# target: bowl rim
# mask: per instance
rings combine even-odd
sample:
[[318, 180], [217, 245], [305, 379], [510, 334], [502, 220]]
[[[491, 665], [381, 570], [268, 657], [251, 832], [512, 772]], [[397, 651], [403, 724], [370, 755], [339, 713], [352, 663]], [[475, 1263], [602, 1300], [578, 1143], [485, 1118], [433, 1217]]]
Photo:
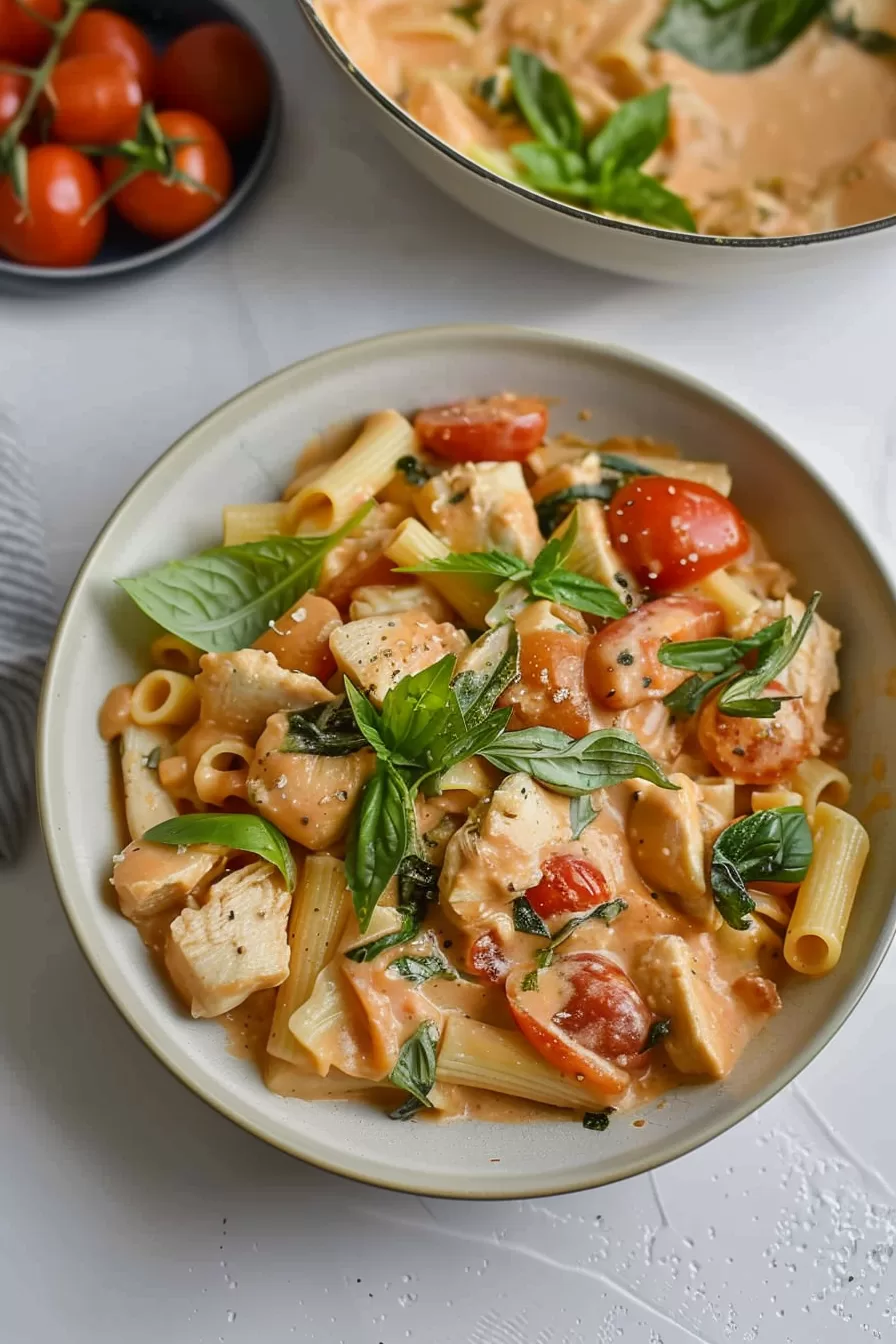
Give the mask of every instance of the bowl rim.
[[228, 224], [255, 194], [272, 163], [280, 137], [283, 121], [284, 97], [278, 71], [268, 48], [254, 24], [233, 8], [229, 0], [214, 0], [223, 20], [234, 23], [250, 35], [264, 59], [270, 79], [270, 101], [266, 121], [250, 166], [232, 193], [209, 218], [186, 234], [166, 241], [154, 240], [147, 234], [147, 247], [134, 255], [103, 262], [91, 262], [77, 267], [43, 267], [17, 262], [0, 255], [0, 285], [5, 280], [18, 284], [54, 286], [58, 281], [74, 284], [136, 274], [172, 259], [206, 240], [212, 233]]
[[742, 250], [784, 249], [838, 241], [881, 231], [896, 226], [896, 213], [858, 224], [806, 234], [758, 238], [695, 234], [612, 218], [555, 199], [499, 175], [451, 146], [430, 131], [381, 90], [357, 67], [330, 31], [317, 11], [314, 0], [297, 0], [300, 10], [314, 33], [336, 63], [362, 91], [402, 125], [443, 156], [482, 179], [524, 200], [535, 203], [554, 213], [601, 228], [698, 246]]
[[277, 1138], [236, 1099], [213, 1095], [176, 1060], [166, 1041], [117, 995], [104, 970], [104, 956], [94, 950], [80, 912], [79, 883], [64, 870], [54, 836], [52, 790], [54, 744], [49, 731], [49, 717], [63, 649], [76, 634], [76, 614], [90, 579], [95, 558], [115, 522], [148, 481], [180, 457], [190, 458], [194, 434], [213, 426], [217, 417], [227, 417], [235, 406], [265, 390], [273, 394], [300, 369], [307, 375], [350, 368], [359, 356], [418, 350], [422, 341], [436, 350], [443, 341], [481, 342], [489, 346], [505, 340], [524, 347], [548, 346], [615, 360], [678, 385], [746, 422], [797, 463], [840, 513], [874, 563], [896, 617], [896, 581], [873, 538], [813, 467], [764, 421], [700, 379], [625, 347], [518, 325], [458, 323], [414, 328], [355, 341], [301, 359], [248, 386], [200, 419], [156, 459], [136, 481], [107, 520], [83, 560], [62, 609], [49, 653], [40, 694], [36, 738], [36, 788], [40, 825], [54, 883], [69, 924], [88, 963], [107, 996], [142, 1041], [171, 1074], [208, 1105], [245, 1131], [288, 1154], [323, 1170], [380, 1188], [435, 1197], [483, 1200], [538, 1198], [600, 1188], [659, 1168], [698, 1149], [752, 1115], [793, 1081], [835, 1036], [867, 991], [896, 935], [896, 904], [895, 900], [858, 976], [834, 1011], [801, 1050], [770, 1081], [747, 1097], [733, 1100], [728, 1115], [704, 1121], [695, 1129], [667, 1139], [663, 1155], [653, 1160], [634, 1152], [611, 1173], [589, 1178], [527, 1178], [510, 1191], [458, 1190], [420, 1180], [389, 1179], [363, 1171], [363, 1159], [330, 1160], [303, 1152], [300, 1134], [293, 1143]]

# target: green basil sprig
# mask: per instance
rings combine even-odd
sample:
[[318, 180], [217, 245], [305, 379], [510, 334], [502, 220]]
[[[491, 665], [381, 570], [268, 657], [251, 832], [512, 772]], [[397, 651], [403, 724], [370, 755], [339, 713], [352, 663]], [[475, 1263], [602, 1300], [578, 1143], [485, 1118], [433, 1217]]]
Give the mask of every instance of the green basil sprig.
[[456, 553], [399, 570], [412, 573], [452, 573], [473, 575], [494, 580], [497, 601], [512, 586], [520, 586], [531, 600], [543, 599], [562, 603], [576, 609], [605, 618], [615, 619], [627, 614], [627, 609], [613, 590], [603, 584], [564, 568], [564, 563], [570, 554], [578, 533], [578, 521], [575, 514], [562, 536], [547, 542], [530, 567], [518, 557], [499, 550], [475, 553]]
[[862, 50], [871, 54], [884, 55], [896, 54], [896, 36], [885, 30], [858, 26], [853, 11], [843, 15], [836, 15], [832, 5], [828, 9], [827, 20], [828, 27], [838, 36], [853, 43]]
[[668, 789], [677, 788], [667, 778], [661, 768], [631, 733], [621, 729], [598, 730], [577, 740], [557, 730], [544, 726], [506, 732], [491, 747], [479, 753], [505, 773], [525, 772], [554, 791], [573, 796], [593, 793], [596, 789], [610, 787], [627, 779], [640, 778]]
[[384, 951], [407, 942], [416, 936], [420, 929], [428, 905], [438, 899], [439, 869], [414, 854], [408, 854], [400, 862], [397, 870], [398, 892], [397, 909], [402, 919], [398, 928], [377, 938], [346, 950], [345, 955], [351, 960], [358, 963], [372, 961]]
[[402, 956], [392, 961], [389, 969], [416, 985], [438, 978], [453, 980], [461, 979], [458, 973], [441, 951], [437, 951], [421, 956]]
[[784, 807], [759, 811], [728, 826], [717, 838], [713, 846], [710, 877], [715, 904], [725, 922], [735, 930], [742, 931], [750, 926], [749, 915], [756, 905], [745, 888], [748, 883], [761, 881], [800, 882], [805, 878], [813, 853], [813, 839], [805, 811], [797, 807]]
[[269, 862], [279, 870], [289, 890], [293, 890], [296, 883], [296, 865], [287, 839], [273, 823], [252, 813], [230, 814], [217, 812], [190, 814], [170, 819], [151, 828], [142, 836], [145, 841], [172, 846], [188, 846], [211, 844], [252, 853]]
[[[521, 988], [526, 991], [537, 989], [539, 971], [551, 966], [557, 948], [567, 941], [578, 928], [595, 919], [608, 924], [617, 918], [629, 908], [627, 902], [620, 898], [602, 903], [593, 909], [572, 917], [552, 936], [544, 925], [544, 932], [549, 938], [548, 945], [535, 954], [536, 969], [527, 973], [521, 983]], [[527, 928], [524, 932], [536, 932]]]
[[644, 1051], [654, 1048], [664, 1040], [670, 1034], [672, 1023], [670, 1018], [655, 1020], [651, 1023], [643, 1049]]
[[261, 541], [208, 550], [187, 559], [169, 562], [139, 576], [116, 580], [145, 614], [169, 632], [208, 652], [227, 652], [250, 646], [267, 628], [317, 582], [325, 554], [356, 528], [373, 506], [370, 500], [338, 529], [327, 535], [297, 537], [273, 536]]
[[278, 750], [287, 753], [309, 754], [333, 757], [351, 754], [367, 746], [367, 740], [358, 728], [351, 706], [346, 698], [313, 706], [306, 710], [289, 713], [287, 717], [287, 731]]
[[409, 829], [409, 816], [413, 814], [413, 802], [405, 781], [388, 760], [378, 759], [374, 775], [366, 784], [359, 804], [353, 814], [346, 856], [346, 874], [360, 930], [365, 933], [379, 898], [407, 852], [412, 833]]
[[404, 1120], [409, 1118], [421, 1108], [433, 1106], [428, 1097], [436, 1081], [438, 1032], [434, 1023], [428, 1020], [422, 1022], [411, 1037], [402, 1045], [395, 1065], [389, 1076], [389, 1082], [410, 1094], [409, 1099], [392, 1114], [391, 1118]]
[[663, 14], [645, 38], [650, 46], [674, 51], [697, 66], [717, 72], [751, 71], [773, 61], [827, 10], [829, 0], [670, 0]]
[[696, 232], [696, 224], [685, 202], [656, 178], [640, 172], [640, 167], [662, 143], [668, 132], [668, 86], [626, 101], [587, 145], [584, 141], [582, 125], [571, 93], [563, 78], [530, 52], [511, 46], [509, 60], [515, 102], [536, 139], [511, 147], [522, 181], [544, 194], [659, 226], [689, 232]]

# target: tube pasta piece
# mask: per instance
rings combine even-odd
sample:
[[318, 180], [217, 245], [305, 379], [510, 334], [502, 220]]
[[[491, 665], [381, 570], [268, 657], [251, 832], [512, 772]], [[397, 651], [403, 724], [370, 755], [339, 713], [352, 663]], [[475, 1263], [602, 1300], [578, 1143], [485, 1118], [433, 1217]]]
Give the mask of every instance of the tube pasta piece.
[[150, 654], [153, 661], [158, 667], [193, 677], [199, 670], [199, 662], [203, 651], [177, 636], [166, 631], [154, 640], [150, 647]]
[[518, 556], [528, 564], [532, 563], [543, 545], [532, 497], [527, 488], [519, 462], [473, 462], [459, 464], [434, 477], [418, 490], [415, 503], [423, 523], [455, 553], [499, 549]]
[[[193, 775], [193, 781], [196, 793], [202, 802], [223, 807], [233, 799], [246, 800], [249, 771], [254, 758], [254, 750], [243, 739], [235, 737], [222, 737], [219, 741], [208, 747], [200, 758]], [[237, 760], [243, 763], [238, 766], [233, 763]]]
[[291, 671], [298, 671], [326, 682], [335, 670], [335, 663], [329, 648], [329, 637], [342, 622], [338, 609], [330, 600], [312, 592], [308, 592], [270, 625], [269, 629], [255, 641], [254, 648], [273, 654], [280, 666]]
[[788, 782], [798, 798], [798, 805], [803, 806], [809, 816], [813, 815], [822, 801], [836, 807], [843, 807], [848, 801], [851, 790], [850, 780], [844, 772], [831, 763], [819, 758], [809, 758], [800, 764]]
[[784, 930], [789, 923], [792, 915], [792, 902], [782, 896], [750, 887], [748, 891], [755, 904], [755, 914]]
[[126, 818], [131, 838], [138, 841], [151, 827], [179, 815], [176, 806], [160, 782], [157, 769], [148, 764], [155, 758], [160, 760], [171, 753], [170, 738], [163, 728], [140, 726], [133, 724], [125, 727], [121, 735], [121, 764]]
[[223, 509], [223, 546], [231, 546], [263, 540], [271, 536], [283, 534], [288, 523], [288, 510], [285, 502], [260, 502], [227, 506]]
[[752, 791], [751, 797], [751, 812], [789, 807], [804, 807], [804, 801], [802, 795], [783, 787]]
[[[597, 500], [585, 500], [579, 502], [574, 512], [578, 520], [578, 533], [565, 563], [565, 567], [602, 583], [611, 588], [630, 609], [640, 604], [640, 591], [635, 579], [611, 544], [603, 509]], [[552, 539], [562, 536], [570, 524], [572, 514], [553, 532]]]
[[[519, 1097], [561, 1108], [588, 1108], [594, 1106], [595, 1096], [592, 1090], [559, 1072], [544, 1061], [517, 1032], [494, 1027], [465, 1017], [451, 1015], [446, 1021], [439, 1050], [436, 1077], [443, 1083], [458, 1084]], [[618, 1070], [624, 1091], [629, 1080], [623, 1070]]]
[[359, 505], [382, 489], [394, 475], [398, 459], [414, 451], [416, 438], [411, 424], [394, 409], [374, 413], [368, 418], [360, 435], [346, 453], [327, 468], [315, 482], [299, 490], [289, 502], [286, 523], [289, 530], [297, 532], [328, 532], [337, 528], [349, 518]]
[[808, 872], [800, 888], [784, 941], [784, 957], [791, 968], [805, 975], [822, 975], [832, 970], [839, 960], [844, 937], [869, 847], [868, 834], [855, 817], [825, 802], [818, 802], [812, 821], [814, 852]]
[[413, 610], [423, 611], [437, 622], [450, 621], [453, 616], [452, 608], [434, 589], [421, 582], [399, 585], [370, 585], [356, 588], [349, 609], [349, 618], [353, 621], [372, 616], [386, 615]]
[[353, 419], [337, 423], [312, 436], [305, 444], [297, 457], [293, 477], [281, 493], [281, 501], [286, 502], [293, 498], [302, 488], [316, 480], [340, 457], [351, 447], [363, 427], [363, 419]]
[[325, 1078], [333, 1066], [354, 1077], [370, 1078], [371, 1074], [369, 1058], [369, 1043], [359, 1001], [343, 975], [340, 966], [331, 961], [319, 974], [309, 998], [288, 1019], [288, 1029], [300, 1047], [306, 1051], [316, 1072]]
[[[494, 603], [494, 594], [491, 588], [479, 583], [472, 576], [433, 573], [426, 575], [426, 582], [445, 598], [460, 615], [464, 623], [476, 628], [484, 628], [486, 614]], [[394, 538], [385, 551], [397, 567], [414, 566], [429, 560], [443, 558], [449, 554], [449, 547], [415, 519], [408, 519], [397, 528]]]
[[130, 709], [131, 719], [140, 726], [152, 726], [173, 725], [185, 727], [195, 720], [199, 712], [199, 697], [193, 677], [163, 668], [158, 668], [144, 675], [133, 689]]
[[299, 886], [294, 898], [289, 923], [290, 973], [278, 990], [267, 1048], [268, 1053], [290, 1062], [307, 1062], [307, 1056], [288, 1029], [291, 1016], [308, 998], [319, 974], [332, 957], [341, 937], [351, 909], [351, 898], [346, 884], [344, 863], [328, 855], [311, 855], [305, 861]]
[[724, 614], [727, 632], [733, 637], [739, 638], [753, 631], [755, 613], [759, 610], [761, 603], [740, 580], [731, 575], [723, 568], [701, 580], [696, 586], [696, 591], [718, 605]]

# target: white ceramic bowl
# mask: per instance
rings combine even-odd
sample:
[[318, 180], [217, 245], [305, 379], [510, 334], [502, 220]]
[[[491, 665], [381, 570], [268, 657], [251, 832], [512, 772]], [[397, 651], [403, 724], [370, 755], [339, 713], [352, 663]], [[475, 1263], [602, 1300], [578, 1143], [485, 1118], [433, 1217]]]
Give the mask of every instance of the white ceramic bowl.
[[502, 178], [450, 146], [422, 126], [357, 68], [318, 15], [314, 0], [297, 0], [300, 10], [326, 51], [350, 82], [366, 96], [377, 126], [397, 150], [435, 185], [484, 219], [538, 248], [585, 265], [646, 279], [721, 287], [771, 281], [783, 275], [856, 259], [893, 245], [896, 214], [851, 227], [803, 236], [761, 239], [712, 237], [673, 232], [606, 218], [547, 197]]
[[416, 1192], [469, 1197], [527, 1197], [590, 1187], [643, 1171], [685, 1153], [740, 1120], [797, 1074], [839, 1027], [871, 979], [893, 934], [896, 834], [885, 812], [871, 818], [872, 854], [839, 966], [830, 977], [787, 985], [784, 1011], [767, 1027], [725, 1084], [694, 1086], [672, 1094], [663, 1107], [646, 1109], [643, 1128], [621, 1116], [601, 1135], [565, 1121], [528, 1126], [401, 1124], [361, 1104], [287, 1101], [266, 1091], [253, 1064], [228, 1054], [226, 1034], [216, 1023], [191, 1021], [112, 900], [108, 878], [118, 836], [109, 801], [110, 755], [96, 733], [97, 712], [108, 687], [139, 675], [150, 627], [112, 580], [218, 542], [221, 506], [276, 497], [288, 479], [297, 450], [312, 434], [338, 421], [389, 405], [405, 408], [508, 388], [559, 398], [551, 417], [554, 429], [582, 427], [575, 413], [590, 407], [589, 435], [648, 434], [678, 442], [690, 457], [725, 458], [734, 473], [736, 500], [802, 582], [824, 591], [824, 613], [844, 630], [842, 710], [850, 731], [856, 809], [861, 812], [873, 790], [872, 759], [896, 743], [896, 700], [885, 695], [888, 673], [896, 664], [896, 608], [892, 591], [862, 534], [822, 485], [769, 430], [707, 388], [628, 352], [531, 331], [474, 326], [424, 329], [363, 342], [298, 363], [243, 393], [191, 430], [157, 462], [118, 508], [86, 560], [66, 605], [48, 665], [39, 726], [39, 795], [45, 839], [62, 900], [86, 955], [126, 1019], [173, 1072], [220, 1111], [269, 1142], [322, 1167], [371, 1182]]

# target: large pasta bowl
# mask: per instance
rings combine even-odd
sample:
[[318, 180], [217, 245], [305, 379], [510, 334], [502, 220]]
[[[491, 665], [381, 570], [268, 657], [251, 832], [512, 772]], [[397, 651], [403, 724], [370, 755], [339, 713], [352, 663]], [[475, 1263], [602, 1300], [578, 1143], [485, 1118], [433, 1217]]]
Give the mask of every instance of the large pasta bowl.
[[[838, 1029], [869, 985], [896, 927], [896, 837], [886, 815], [874, 806], [876, 760], [896, 742], [896, 698], [888, 693], [896, 660], [896, 601], [886, 575], [860, 528], [791, 449], [745, 411], [698, 383], [632, 353], [532, 331], [464, 325], [389, 335], [310, 358], [252, 387], [205, 419], [164, 454], [117, 509], [85, 561], [64, 610], [47, 669], [38, 743], [40, 808], [46, 843], [64, 906], [86, 956], [128, 1022], [171, 1071], [219, 1111], [275, 1146], [328, 1170], [384, 1186], [415, 1192], [473, 1198], [527, 1197], [593, 1187], [647, 1170], [696, 1148], [746, 1116], [797, 1075]], [[734, 476], [737, 502], [762, 530], [779, 559], [825, 593], [825, 615], [843, 630], [841, 714], [848, 728], [854, 811], [867, 818], [872, 846], [840, 962], [829, 976], [786, 981], [783, 1007], [724, 1083], [684, 1086], [638, 1114], [643, 1126], [622, 1114], [600, 1135], [565, 1121], [528, 1125], [396, 1123], [366, 1104], [288, 1100], [267, 1091], [253, 1062], [229, 1054], [227, 1035], [215, 1022], [194, 1022], [175, 1000], [135, 930], [110, 902], [108, 876], [119, 833], [109, 800], [109, 756], [96, 731], [97, 713], [108, 686], [136, 678], [150, 628], [113, 581], [218, 541], [222, 505], [275, 498], [291, 475], [297, 447], [328, 426], [391, 405], [404, 409], [507, 388], [550, 396], [555, 429], [580, 429], [579, 410], [590, 409], [589, 437], [643, 433], [679, 443], [688, 457], [726, 460]]]

